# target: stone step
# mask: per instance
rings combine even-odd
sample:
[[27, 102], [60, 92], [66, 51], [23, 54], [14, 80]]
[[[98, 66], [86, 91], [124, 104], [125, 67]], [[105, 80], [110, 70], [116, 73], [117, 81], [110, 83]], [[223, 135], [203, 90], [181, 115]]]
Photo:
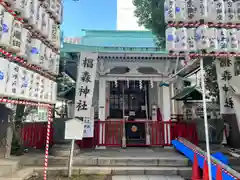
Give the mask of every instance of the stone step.
[[20, 163], [21, 162], [12, 160], [4, 159], [0, 159], [0, 177], [2, 176], [16, 172], [20, 167]]
[[[167, 157], [158, 157], [152, 158], [142, 157], [74, 157], [73, 160], [73, 165], [76, 166], [133, 166], [142, 167], [146, 166], [151, 167], [185, 167], [189, 165], [189, 162], [187, 158], [179, 157], [180, 158], [173, 157], [175, 158]], [[48, 162], [50, 167], [53, 166], [67, 166], [68, 164], [68, 158], [62, 157], [55, 157], [49, 156], [49, 158]], [[27, 158], [29, 159], [24, 159], [21, 161], [22, 165], [29, 166], [43, 166], [44, 162], [44, 158]]]
[[[95, 166], [95, 167], [90, 166], [87, 166], [83, 167], [73, 167], [73, 174], [102, 174], [121, 175], [164, 175], [168, 176], [175, 175], [179, 175], [184, 177], [188, 177], [191, 173], [192, 169], [191, 167], [143, 167], [132, 167], [130, 166], [126, 167], [120, 166], [122, 167], [99, 167]], [[51, 167], [48, 172], [51, 175], [60, 174], [67, 175], [67, 168]]]
[[[191, 168], [189, 167], [98, 167], [87, 166], [83, 167], [73, 167], [72, 173], [73, 175], [86, 174], [92, 174], [113, 175], [111, 176], [120, 175], [143, 175], [154, 176], [158, 175], [165, 176], [170, 176], [174, 177], [177, 176], [186, 177], [190, 177], [191, 173]], [[10, 175], [3, 177], [0, 178], [0, 180], [25, 180], [33, 176], [43, 176], [43, 168], [37, 167], [30, 167], [28, 168], [24, 168]], [[68, 171], [66, 167], [50, 167], [48, 170], [48, 176], [63, 175], [67, 175]]]
[[130, 176], [124, 176], [118, 175], [120, 176], [114, 176], [113, 175], [112, 180], [185, 180], [182, 177], [178, 176], [167, 176], [159, 175], [147, 176], [139, 175], [141, 176], [136, 175]]

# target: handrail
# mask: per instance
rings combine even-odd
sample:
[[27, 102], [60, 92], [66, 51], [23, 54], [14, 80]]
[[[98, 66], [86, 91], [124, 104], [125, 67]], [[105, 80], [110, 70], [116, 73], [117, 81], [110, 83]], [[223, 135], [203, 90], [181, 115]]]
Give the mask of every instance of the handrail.
[[[212, 156], [211, 155], [211, 159], [212, 163], [220, 165], [221, 168], [227, 173], [238, 179], [240, 179], [240, 173], [239, 173], [223, 163], [217, 159]], [[179, 137], [178, 140], [191, 149], [195, 152], [196, 152], [201, 155], [204, 156], [205, 156], [206, 152], [202, 150], [202, 149], [188, 141], [185, 138]]]

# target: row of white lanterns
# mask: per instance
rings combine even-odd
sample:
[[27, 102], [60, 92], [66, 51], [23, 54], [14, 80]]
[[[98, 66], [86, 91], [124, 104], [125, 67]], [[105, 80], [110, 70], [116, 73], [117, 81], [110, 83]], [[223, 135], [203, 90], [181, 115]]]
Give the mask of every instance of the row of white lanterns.
[[[17, 44], [19, 44], [26, 39], [26, 33], [22, 31], [24, 30], [22, 23], [17, 20], [15, 20], [13, 15], [6, 11], [5, 7], [2, 5], [0, 5], [0, 14], [2, 14], [0, 17], [0, 22], [1, 20], [0, 26], [2, 26], [2, 36], [0, 40], [1, 44], [6, 45], [4, 46], [14, 46], [14, 47], [15, 48], [19, 47], [21, 45], [15, 46], [13, 44], [13, 40], [17, 41]], [[32, 29], [31, 30], [31, 35], [37, 36], [40, 35], [50, 42], [55, 48], [60, 48], [60, 27], [53, 19], [48, 16], [48, 13], [44, 12], [46, 13], [42, 13], [42, 17], [39, 13], [39, 18], [35, 19], [35, 21], [27, 21], [27, 26], [25, 22], [24, 25], [28, 28], [34, 28]], [[29, 16], [33, 18], [34, 15]], [[34, 34], [38, 32], [38, 35]]]
[[195, 22], [200, 20], [201, 19], [205, 21], [205, 22], [220, 23], [240, 23], [240, 1], [226, 0], [172, 0], [165, 0], [165, 21], [168, 22]]
[[36, 73], [7, 60], [3, 58], [0, 58], [0, 65], [1, 63], [0, 70], [0, 95], [3, 96], [18, 98], [22, 99], [42, 102], [49, 103], [56, 101], [57, 89], [57, 83], [40, 75], [40, 74]]
[[[0, 18], [1, 23], [0, 24], [2, 31], [0, 31], [0, 45], [7, 48], [7, 51], [11, 52], [16, 53], [16, 55], [25, 59], [29, 62], [28, 63], [36, 65], [54, 74], [58, 74], [59, 64], [59, 54], [51, 49], [48, 45], [44, 44], [43, 41], [33, 36], [32, 32], [25, 28], [23, 28], [23, 24], [19, 21], [14, 19], [13, 15], [6, 11], [6, 9], [0, 4], [0, 11], [2, 15]], [[59, 26], [55, 23], [50, 26], [41, 32], [44, 34], [51, 39], [52, 44], [59, 48], [60, 46], [60, 31]]]
[[184, 28], [186, 27], [179, 28], [171, 27], [167, 28], [166, 33], [166, 49], [178, 52], [178, 51], [193, 52], [199, 50], [205, 49], [209, 52], [236, 52], [240, 51], [238, 50], [240, 46], [240, 31], [235, 28], [228, 29], [222, 28], [215, 28], [211, 27], [210, 29], [207, 25], [200, 25], [199, 27], [195, 28]]
[[33, 25], [37, 20], [39, 17], [41, 20], [41, 14], [44, 14], [42, 13], [47, 12], [59, 22], [61, 23], [62, 21], [63, 8], [63, 4], [61, 0], [46, 0], [42, 1], [36, 0], [4, 0], [4, 2], [6, 2], [10, 5], [12, 10], [19, 12], [23, 18], [27, 20], [32, 21]]

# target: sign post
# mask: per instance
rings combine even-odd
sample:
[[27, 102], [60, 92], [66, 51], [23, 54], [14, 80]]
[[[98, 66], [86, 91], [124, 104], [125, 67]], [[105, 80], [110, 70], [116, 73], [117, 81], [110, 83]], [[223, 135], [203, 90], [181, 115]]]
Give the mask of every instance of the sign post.
[[73, 157], [74, 147], [75, 141], [76, 140], [72, 139], [71, 144], [70, 154], [68, 168], [68, 177], [70, 178], [72, 175], [72, 167]]
[[83, 136], [84, 128], [84, 123], [82, 119], [83, 118], [76, 117], [73, 119], [69, 120], [65, 122], [65, 139], [71, 140], [71, 146], [69, 159], [68, 170], [68, 177], [71, 177], [72, 175], [72, 166], [73, 158], [74, 148], [75, 140], [82, 140]]

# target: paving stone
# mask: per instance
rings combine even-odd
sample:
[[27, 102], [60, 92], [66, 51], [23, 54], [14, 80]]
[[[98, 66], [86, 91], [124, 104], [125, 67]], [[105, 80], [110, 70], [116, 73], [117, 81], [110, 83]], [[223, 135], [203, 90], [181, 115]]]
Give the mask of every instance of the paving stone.
[[128, 176], [114, 176], [113, 175], [112, 180], [130, 180], [130, 177]]

